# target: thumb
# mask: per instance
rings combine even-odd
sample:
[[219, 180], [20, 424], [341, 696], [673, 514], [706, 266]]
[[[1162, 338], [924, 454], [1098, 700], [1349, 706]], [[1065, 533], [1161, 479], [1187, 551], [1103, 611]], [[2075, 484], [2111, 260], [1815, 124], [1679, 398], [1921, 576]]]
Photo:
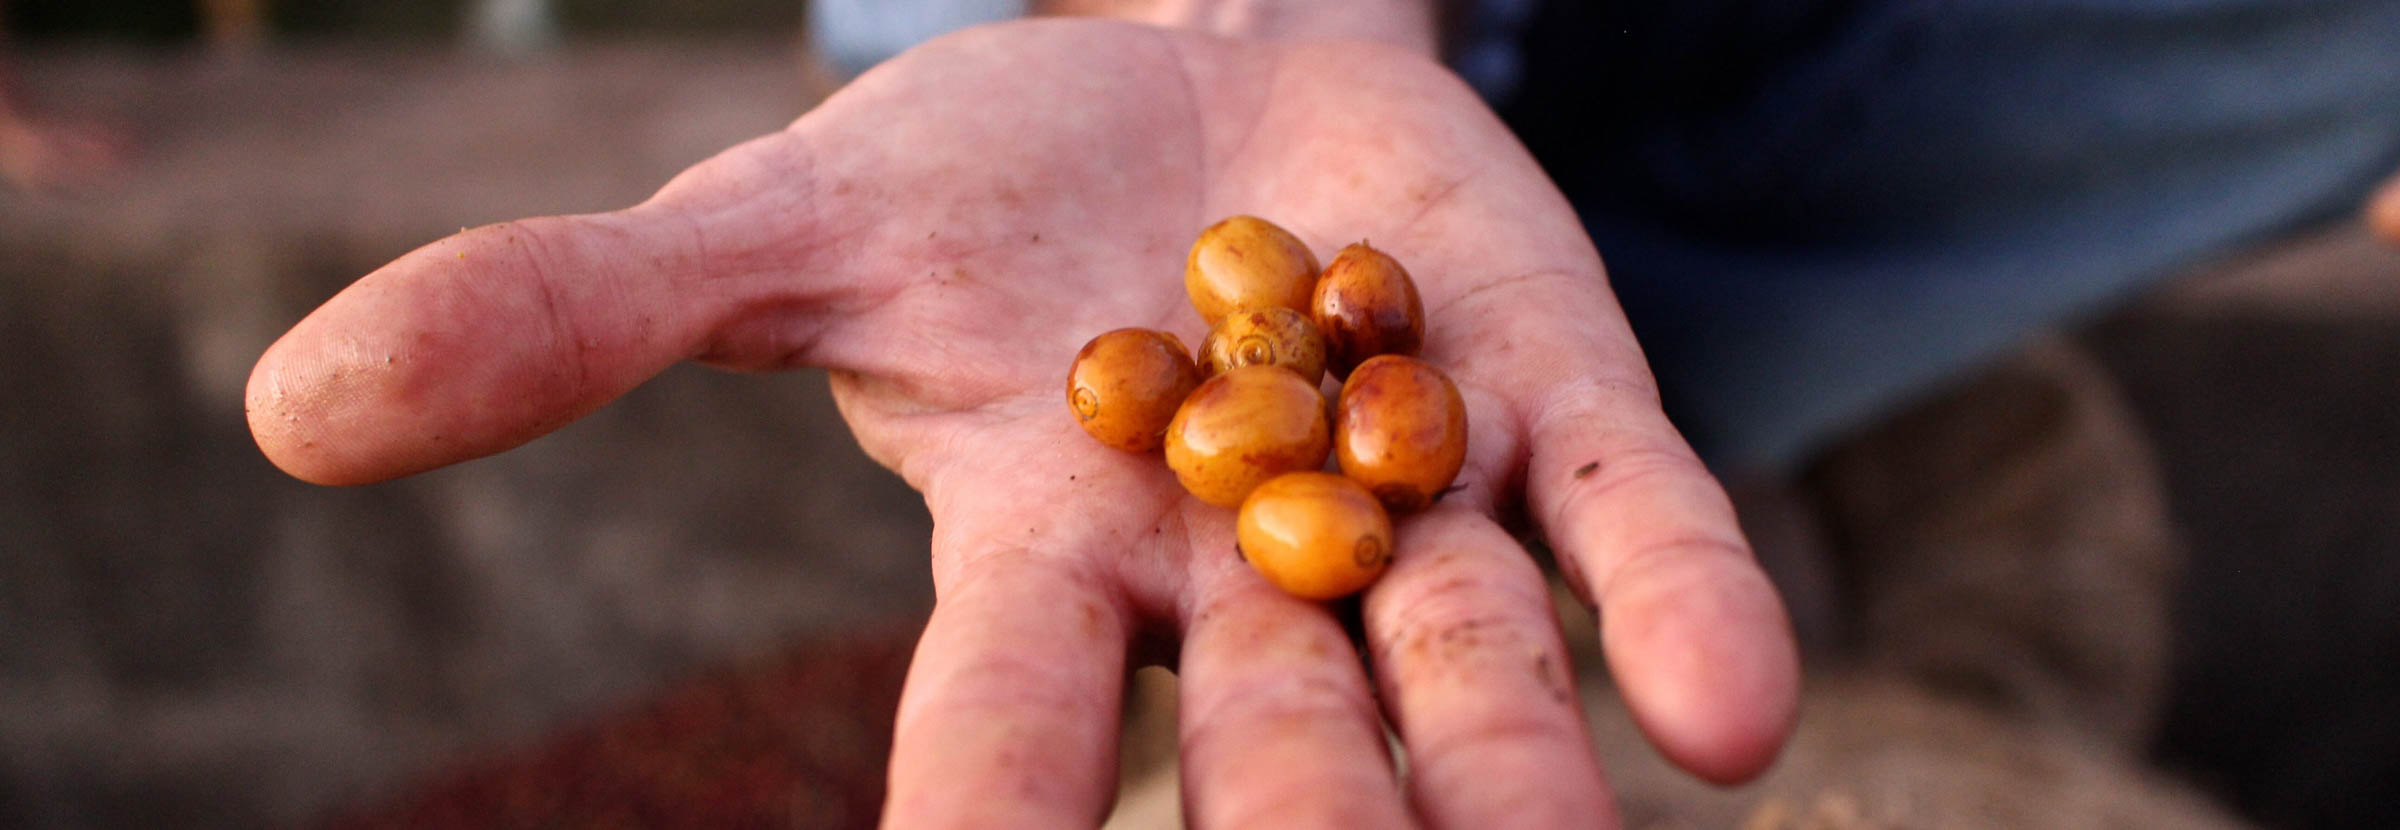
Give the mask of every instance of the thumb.
[[[774, 257], [777, 248], [797, 251], [804, 228], [784, 223], [776, 234], [751, 217], [764, 202], [806, 203], [807, 176], [761, 176], [762, 155], [798, 153], [792, 141], [780, 134], [743, 145], [689, 171], [648, 203], [615, 213], [530, 219], [469, 230], [425, 246], [367, 275], [305, 318], [264, 353], [246, 386], [246, 412], [254, 438], [271, 461], [298, 478], [321, 484], [363, 484], [402, 476], [510, 449], [586, 415], [680, 360], [707, 351], [718, 328], [747, 309], [805, 307], [787, 289], [800, 257]], [[773, 163], [777, 172], [806, 171], [787, 158]]]

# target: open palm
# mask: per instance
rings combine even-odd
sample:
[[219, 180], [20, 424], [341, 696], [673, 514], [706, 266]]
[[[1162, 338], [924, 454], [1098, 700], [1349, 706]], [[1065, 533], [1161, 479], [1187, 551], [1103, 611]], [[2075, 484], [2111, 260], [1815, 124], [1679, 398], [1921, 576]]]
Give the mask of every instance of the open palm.
[[[301, 323], [263, 357], [248, 394], [259, 444], [294, 475], [330, 484], [381, 480], [507, 449], [577, 418], [684, 358], [744, 369], [828, 366], [845, 416], [866, 450], [923, 492], [937, 522], [931, 560], [938, 597], [898, 717], [887, 820], [896, 825], [1054, 827], [1096, 823], [1112, 794], [1119, 700], [1129, 653], [1179, 666], [1187, 812], [1197, 826], [1590, 826], [1611, 811], [1538, 569], [1492, 516], [1525, 514], [1546, 531], [1572, 583], [1600, 606], [1611, 667], [1646, 732], [1675, 761], [1714, 781], [1746, 778], [1771, 759], [1791, 717], [1797, 667], [1779, 603], [1749, 557], [1724, 496], [1662, 417], [1647, 372], [1576, 217], [1514, 140], [1462, 84], [1422, 58], [1366, 44], [1257, 45], [1122, 24], [1054, 21], [991, 26], [927, 44], [870, 72], [793, 125], [691, 169], [642, 205], [615, 214], [537, 219], [476, 229], [420, 249], [364, 279]], [[1236, 212], [1270, 217], [1324, 253], [1364, 237], [1409, 265], [1429, 311], [1425, 356], [1458, 380], [1473, 424], [1463, 491], [1402, 524], [1393, 567], [1363, 600], [1368, 666], [1326, 609], [1278, 594], [1232, 551], [1231, 512], [1188, 498], [1159, 459], [1111, 451], [1082, 435], [1061, 396], [1064, 371], [1084, 340], [1117, 326], [1161, 327], [1196, 343], [1204, 329], [1182, 294], [1182, 254], [1202, 226]], [[1380, 726], [1388, 717], [1408, 752], [1407, 787], [1394, 777]]]

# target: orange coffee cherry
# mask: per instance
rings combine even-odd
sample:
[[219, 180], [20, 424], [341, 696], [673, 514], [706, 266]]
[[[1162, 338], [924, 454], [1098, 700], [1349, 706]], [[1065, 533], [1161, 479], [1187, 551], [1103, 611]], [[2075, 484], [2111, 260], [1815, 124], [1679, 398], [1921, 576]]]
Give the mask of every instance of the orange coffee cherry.
[[1324, 341], [1313, 323], [1302, 313], [1281, 306], [1239, 311], [1224, 318], [1210, 331], [1201, 348], [1200, 361], [1203, 374], [1212, 376], [1234, 367], [1249, 365], [1273, 365], [1291, 370], [1313, 384], [1323, 376], [1326, 353]]
[[1202, 379], [1184, 344], [1171, 333], [1128, 327], [1104, 333], [1089, 341], [1076, 355], [1066, 386], [1067, 400], [1082, 428], [1105, 445], [1132, 452], [1152, 452], [1161, 447], [1166, 429], [1186, 397]]
[[1283, 307], [1305, 312], [1318, 276], [1317, 260], [1304, 243], [1284, 229], [1268, 221], [1250, 216], [1231, 216], [1201, 232], [1187, 257], [1186, 290], [1195, 309], [1212, 326], [1229, 314], [1250, 308]]
[[1336, 459], [1343, 474], [1365, 486], [1393, 513], [1406, 513], [1425, 509], [1450, 485], [1464, 464], [1468, 427], [1463, 400], [1453, 383], [1437, 368], [1423, 360], [1399, 355], [1382, 355], [1367, 360], [1351, 372], [1340, 393], [1335, 424]]
[[1197, 498], [1222, 507], [1237, 507], [1255, 486], [1281, 473], [1321, 468], [1329, 452], [1330, 438], [1325, 402], [1315, 384], [1279, 367], [1259, 365], [1233, 368], [1200, 384], [1175, 414], [1167, 430], [1165, 458], [1183, 486]]
[[1342, 248], [1315, 285], [1309, 313], [1327, 342], [1330, 368], [1338, 379], [1367, 359], [1382, 354], [1416, 355], [1421, 348], [1425, 330], [1424, 309], [1409, 273], [1394, 259], [1362, 242]]
[[1247, 562], [1270, 583], [1295, 596], [1312, 600], [1336, 599], [1364, 589], [1384, 571], [1393, 550], [1393, 530], [1386, 512], [1367, 490], [1349, 479], [1321, 472], [1294, 472], [1271, 479], [1255, 489], [1242, 504], [1237, 521], [1237, 544]]

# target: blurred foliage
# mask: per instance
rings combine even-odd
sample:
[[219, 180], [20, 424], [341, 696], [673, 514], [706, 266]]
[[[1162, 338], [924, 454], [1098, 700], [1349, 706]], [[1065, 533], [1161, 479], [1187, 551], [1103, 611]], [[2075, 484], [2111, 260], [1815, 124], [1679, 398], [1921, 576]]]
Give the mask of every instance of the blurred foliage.
[[[549, 0], [561, 30], [569, 34], [625, 35], [650, 33], [713, 34], [779, 33], [797, 30], [803, 15], [804, 0]], [[174, 41], [195, 38], [202, 29], [202, 0], [0, 0], [0, 30], [15, 39], [98, 39], [144, 41]], [[402, 3], [373, 0], [260, 0], [269, 30], [279, 36], [434, 37], [457, 34], [473, 0], [411, 0]]]

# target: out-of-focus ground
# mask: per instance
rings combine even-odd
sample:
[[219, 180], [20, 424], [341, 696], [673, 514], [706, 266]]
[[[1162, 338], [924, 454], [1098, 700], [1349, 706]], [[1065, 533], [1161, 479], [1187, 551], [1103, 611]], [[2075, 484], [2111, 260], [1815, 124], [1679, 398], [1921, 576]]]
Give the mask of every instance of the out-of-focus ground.
[[[688, 163], [790, 121], [820, 95], [785, 39], [578, 47], [519, 60], [352, 45], [220, 55], [83, 48], [19, 53], [17, 82], [37, 107], [121, 129], [134, 148], [128, 168], [65, 197], [0, 194], [0, 826], [256, 825], [385, 812], [406, 817], [557, 793], [558, 770], [614, 752], [683, 750], [692, 769], [874, 784], [902, 654], [930, 601], [923, 564], [927, 522], [916, 496], [856, 451], [815, 373], [752, 377], [681, 367], [577, 425], [505, 455], [388, 485], [324, 490], [283, 477], [258, 456], [243, 425], [240, 393], [252, 359], [305, 311], [374, 266], [459, 227], [537, 214], [607, 209], [637, 201]], [[2271, 824], [2364, 827], [2400, 820], [2400, 715], [2400, 440], [2400, 256], [2340, 230], [2304, 246], [2236, 261], [2097, 322], [2082, 335], [2121, 382], [2162, 453], [2175, 516], [2193, 547], [2178, 601], [2175, 681], [2156, 753], [2172, 770]], [[696, 717], [780, 734], [855, 738], [826, 752], [674, 739]], [[800, 825], [851, 826], [864, 808], [821, 792], [780, 795]], [[480, 770], [535, 788], [515, 795], [474, 789]]]
[[2186, 573], [2175, 596], [2175, 669], [2157, 750], [2168, 764], [2281, 827], [2400, 826], [2400, 730], [2400, 530], [2400, 250], [2379, 246], [2348, 217], [2335, 230], [2277, 243], [2212, 264], [2133, 309], [2100, 321], [2084, 336], [2116, 374], [2159, 450], [2174, 519], [2189, 545]]
[[351, 801], [382, 796], [453, 761], [529, 745], [548, 730], [641, 700], [703, 668], [863, 637], [906, 642], [931, 602], [923, 558], [929, 523], [915, 494], [856, 450], [817, 373], [752, 377], [682, 366], [581, 423], [503, 456], [388, 485], [336, 490], [301, 484], [267, 465], [247, 436], [240, 393], [254, 358], [304, 312], [376, 265], [467, 224], [624, 206], [725, 145], [784, 126], [816, 99], [787, 38], [737, 44], [590, 47], [521, 61], [356, 46], [230, 56], [89, 50], [19, 54], [20, 84], [41, 108], [122, 129], [135, 146], [131, 167], [68, 197], [0, 196], [0, 478], [0, 826], [242, 826], [302, 819]]

